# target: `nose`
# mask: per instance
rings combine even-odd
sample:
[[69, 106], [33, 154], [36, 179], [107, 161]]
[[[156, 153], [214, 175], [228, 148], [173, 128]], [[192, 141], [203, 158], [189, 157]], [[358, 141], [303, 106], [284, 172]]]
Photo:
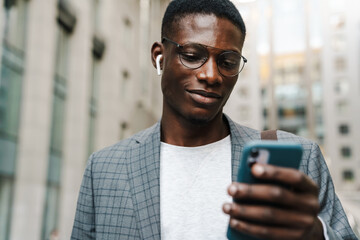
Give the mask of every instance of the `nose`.
[[205, 82], [210, 85], [220, 84], [222, 81], [221, 75], [219, 73], [216, 61], [216, 59], [212, 57], [210, 57], [204, 64], [203, 66], [202, 66], [198, 69], [197, 78], [200, 82], [201, 81]]

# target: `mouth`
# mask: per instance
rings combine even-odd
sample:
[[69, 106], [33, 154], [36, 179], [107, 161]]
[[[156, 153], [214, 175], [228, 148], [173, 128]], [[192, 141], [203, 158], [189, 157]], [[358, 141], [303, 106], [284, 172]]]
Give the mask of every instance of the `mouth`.
[[216, 93], [198, 89], [193, 89], [195, 90], [187, 90], [193, 100], [198, 103], [204, 105], [211, 105], [216, 103], [221, 100], [221, 95], [220, 95]]
[[215, 98], [221, 98], [221, 96], [220, 95], [216, 93], [210, 92], [203, 90], [187, 90], [189, 93], [196, 94], [200, 95], [204, 97]]

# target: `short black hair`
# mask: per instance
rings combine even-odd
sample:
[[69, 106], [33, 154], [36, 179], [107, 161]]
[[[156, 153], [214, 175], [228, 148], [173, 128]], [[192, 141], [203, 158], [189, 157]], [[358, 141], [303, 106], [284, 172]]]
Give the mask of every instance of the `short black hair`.
[[187, 15], [196, 14], [213, 14], [217, 17], [226, 19], [232, 22], [241, 32], [245, 38], [246, 32], [246, 28], [243, 20], [238, 10], [233, 3], [229, 0], [172, 0], [169, 4], [165, 12], [162, 22], [161, 34], [161, 38], [165, 37], [165, 36], [169, 37], [173, 32], [172, 25]]

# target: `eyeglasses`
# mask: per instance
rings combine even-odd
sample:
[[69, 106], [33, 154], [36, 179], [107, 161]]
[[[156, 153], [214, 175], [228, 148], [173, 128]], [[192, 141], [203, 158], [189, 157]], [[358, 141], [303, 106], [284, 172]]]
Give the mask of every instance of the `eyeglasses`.
[[[165, 37], [162, 38], [162, 44], [166, 41], [176, 45], [181, 63], [186, 67], [192, 69], [197, 69], [204, 65], [209, 58], [209, 53], [207, 48], [215, 48], [197, 43], [188, 43], [181, 45]], [[233, 77], [239, 74], [243, 69], [247, 60], [244, 56], [234, 51], [224, 51], [218, 55], [216, 61], [218, 70], [220, 74], [226, 77]]]

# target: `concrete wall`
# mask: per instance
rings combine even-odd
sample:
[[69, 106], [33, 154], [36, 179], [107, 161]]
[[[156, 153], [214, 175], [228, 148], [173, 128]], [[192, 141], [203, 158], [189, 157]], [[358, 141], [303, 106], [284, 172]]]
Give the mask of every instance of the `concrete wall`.
[[[79, 0], [70, 2], [77, 19], [74, 31], [69, 36], [68, 72], [66, 106], [64, 115], [64, 140], [61, 170], [60, 197], [58, 227], [60, 239], [69, 239], [71, 233], [79, 189], [88, 154], [89, 122], [89, 106], [92, 72], [92, 39], [95, 34], [104, 40], [106, 47], [102, 59], [98, 61], [99, 73], [98, 100], [95, 140], [95, 149], [99, 149], [114, 143], [152, 124], [159, 119], [161, 111], [160, 83], [150, 62], [150, 48], [153, 41], [160, 39], [160, 25], [163, 12], [168, 1], [127, 0], [123, 1], [107, 0], [99, 1], [99, 19], [98, 26], [94, 27], [94, 19], [92, 1]], [[10, 239], [41, 239], [48, 169], [55, 66], [57, 34], [59, 26], [56, 20], [57, 14], [57, 0], [30, 0], [28, 4], [28, 12], [25, 66], [19, 136], [17, 167], [15, 175], [14, 198], [11, 222]], [[142, 11], [147, 13], [148, 19], [140, 26]], [[142, 8], [147, 1], [149, 8]], [[3, 0], [0, 0], [1, 11], [3, 6]], [[141, 33], [144, 27], [148, 32]]]
[[51, 119], [51, 112], [53, 92], [53, 76], [55, 48], [55, 31], [56, 23], [54, 18], [56, 11], [56, 0], [32, 0], [29, 5], [29, 16], [27, 28], [26, 60], [23, 87], [21, 116], [19, 130], [19, 138], [17, 166], [16, 172], [14, 197], [11, 226], [11, 239], [40, 239], [45, 196], [45, 187], [49, 154], [49, 143]]

